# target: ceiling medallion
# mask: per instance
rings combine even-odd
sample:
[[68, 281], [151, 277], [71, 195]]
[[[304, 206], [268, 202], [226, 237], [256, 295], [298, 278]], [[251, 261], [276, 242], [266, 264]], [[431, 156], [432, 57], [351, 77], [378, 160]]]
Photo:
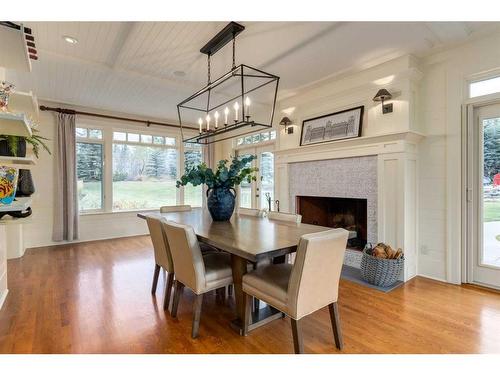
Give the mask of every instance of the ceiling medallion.
[[[237, 23], [231, 22], [208, 42], [199, 52], [207, 54], [207, 85], [177, 105], [179, 120], [183, 141], [189, 143], [209, 144], [253, 132], [258, 129], [272, 127], [279, 81], [279, 77], [244, 64], [235, 65], [235, 37], [244, 30], [244, 26]], [[211, 65], [210, 61], [211, 56], [232, 40], [232, 70], [212, 82], [210, 69]], [[186, 131], [182, 127], [191, 128], [194, 124], [199, 129], [197, 135]]]

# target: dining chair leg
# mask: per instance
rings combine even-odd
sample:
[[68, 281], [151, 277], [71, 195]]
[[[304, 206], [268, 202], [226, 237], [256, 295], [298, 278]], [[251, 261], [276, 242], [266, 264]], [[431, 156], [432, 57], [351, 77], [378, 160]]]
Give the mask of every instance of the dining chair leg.
[[334, 336], [335, 342], [337, 349], [342, 350], [343, 348], [343, 341], [340, 323], [340, 320], [338, 306], [337, 302], [335, 302], [329, 305], [329, 307], [330, 317]]
[[303, 341], [301, 327], [301, 320], [299, 319], [300, 320], [291, 319], [292, 334], [293, 336], [295, 354], [304, 354]]
[[258, 311], [260, 307], [260, 301], [256, 298], [254, 296], [253, 301], [253, 311], [258, 312]]
[[192, 332], [192, 337], [193, 339], [197, 338], [199, 332], [199, 328], [201, 315], [203, 296], [203, 294], [199, 294], [201, 295], [196, 295], [195, 298], [193, 306], [193, 311]]
[[158, 280], [159, 276], [160, 270], [161, 267], [157, 264], [155, 264], [155, 267], [153, 280], [151, 292], [153, 294], [155, 294], [157, 287]]
[[183, 290], [184, 286], [180, 281], [176, 280], [175, 283], [175, 287], [173, 300], [171, 314], [172, 317], [177, 317], [177, 313], [179, 301]]
[[251, 322], [252, 308], [252, 301], [253, 297], [251, 295], [244, 293], [244, 304], [245, 308], [244, 312], [243, 331], [243, 336], [247, 336], [248, 334], [248, 328]]
[[167, 282], [165, 291], [163, 308], [166, 312], [167, 311], [169, 307], [171, 297], [171, 293], [174, 280], [174, 274], [175, 273], [171, 272], [167, 274]]
[[226, 294], [225, 289], [225, 287], [220, 288], [216, 289], [216, 298], [220, 303], [224, 303]]
[[229, 284], [227, 288], [228, 288], [228, 297], [231, 297], [233, 294], [233, 285]]

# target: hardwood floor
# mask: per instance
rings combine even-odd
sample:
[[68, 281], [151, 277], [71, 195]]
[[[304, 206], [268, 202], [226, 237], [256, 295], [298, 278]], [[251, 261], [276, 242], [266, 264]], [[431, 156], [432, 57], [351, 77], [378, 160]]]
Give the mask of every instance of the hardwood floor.
[[[154, 268], [152, 246], [148, 236], [136, 237], [29, 250], [23, 258], [9, 261], [8, 266], [10, 293], [0, 313], [0, 353], [293, 353], [293, 342], [289, 318], [278, 320], [251, 332], [247, 337], [238, 336], [230, 327], [229, 322], [234, 316], [234, 300], [228, 299], [225, 305], [216, 302], [215, 294], [205, 296], [198, 340], [191, 339], [191, 325], [193, 294], [186, 290], [185, 297], [180, 302], [177, 319], [172, 318], [162, 310], [164, 278], [161, 274], [155, 299], [150, 293]], [[328, 307], [303, 319], [304, 351], [308, 353], [500, 353], [500, 294], [471, 286], [459, 287], [422, 278], [415, 278], [403, 286], [387, 294], [346, 281], [341, 280], [339, 306], [345, 348], [340, 352], [335, 348]]]

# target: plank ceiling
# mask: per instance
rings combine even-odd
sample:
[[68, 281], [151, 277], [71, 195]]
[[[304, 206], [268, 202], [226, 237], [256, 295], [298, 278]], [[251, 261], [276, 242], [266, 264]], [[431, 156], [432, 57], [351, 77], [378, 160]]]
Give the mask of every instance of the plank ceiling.
[[[39, 52], [39, 60], [33, 63], [33, 71], [29, 73], [7, 71], [7, 79], [17, 85], [19, 90], [32, 90], [41, 99], [176, 121], [176, 104], [206, 83], [206, 56], [199, 53], [199, 49], [224, 26], [227, 22], [27, 22], [34, 32]], [[359, 69], [371, 63], [380, 63], [408, 53], [420, 56], [467, 40], [476, 34], [496, 30], [497, 24], [462, 22], [435, 23], [325, 22], [242, 22], [247, 28], [237, 40], [236, 61], [267, 70], [280, 76], [280, 93], [284, 94], [304, 85], [334, 74]], [[231, 67], [231, 51], [228, 45], [212, 58], [213, 76], [217, 77]], [[65, 35], [77, 38], [79, 43], [72, 45], [62, 40]], [[176, 75], [177, 70], [186, 73], [182, 78]]]

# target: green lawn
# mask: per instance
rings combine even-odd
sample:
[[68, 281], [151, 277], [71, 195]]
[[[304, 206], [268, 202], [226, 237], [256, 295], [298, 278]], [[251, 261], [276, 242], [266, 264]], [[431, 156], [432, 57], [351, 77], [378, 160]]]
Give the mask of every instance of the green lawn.
[[484, 202], [484, 222], [500, 221], [500, 201], [486, 201], [488, 202]]
[[[119, 181], [113, 183], [113, 210], [125, 210], [149, 208], [158, 208], [164, 205], [175, 205], [177, 189], [175, 186], [175, 181]], [[85, 210], [101, 208], [101, 184], [98, 182], [85, 182], [82, 192], [83, 197], [80, 200], [80, 207]], [[201, 206], [201, 186], [195, 187], [190, 185], [185, 187], [185, 204], [190, 204], [194, 206]]]

